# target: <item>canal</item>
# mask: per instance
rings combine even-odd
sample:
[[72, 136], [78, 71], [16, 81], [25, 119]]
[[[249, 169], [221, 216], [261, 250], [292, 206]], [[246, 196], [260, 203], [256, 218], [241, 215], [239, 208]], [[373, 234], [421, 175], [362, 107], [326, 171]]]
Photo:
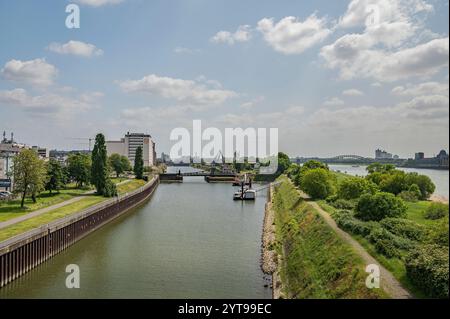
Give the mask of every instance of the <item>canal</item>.
[[[255, 202], [232, 201], [233, 187], [229, 184], [209, 184], [199, 177], [189, 177], [181, 184], [161, 184], [149, 201], [90, 235], [40, 266], [19, 278], [0, 290], [0, 298], [271, 298], [271, 289], [264, 286], [268, 283], [260, 269], [260, 248], [266, 191], [259, 192]], [[64, 269], [70, 264], [77, 264], [80, 269], [80, 289], [68, 289], [65, 285], [67, 274]]]

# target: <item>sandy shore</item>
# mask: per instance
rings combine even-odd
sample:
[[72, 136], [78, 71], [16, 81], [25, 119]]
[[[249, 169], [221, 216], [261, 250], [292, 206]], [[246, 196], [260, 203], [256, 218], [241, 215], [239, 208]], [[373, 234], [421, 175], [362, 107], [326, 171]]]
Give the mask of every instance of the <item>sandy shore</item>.
[[262, 236], [262, 242], [261, 265], [262, 271], [267, 275], [272, 275], [272, 295], [274, 299], [279, 299], [281, 295], [281, 281], [279, 277], [278, 270], [278, 263], [279, 257], [274, 248], [275, 240], [276, 242], [275, 233], [274, 216], [274, 212], [272, 208], [272, 203], [273, 185], [269, 189], [268, 200], [266, 204], [265, 211]]
[[433, 194], [432, 196], [431, 194], [430, 200], [436, 202], [444, 203], [447, 204], [449, 203], [449, 199], [447, 197], [440, 195]]

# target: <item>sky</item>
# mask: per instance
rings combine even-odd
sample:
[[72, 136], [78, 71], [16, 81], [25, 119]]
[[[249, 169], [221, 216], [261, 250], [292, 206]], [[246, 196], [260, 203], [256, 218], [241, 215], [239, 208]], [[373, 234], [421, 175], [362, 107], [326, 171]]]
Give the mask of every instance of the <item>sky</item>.
[[[293, 156], [333, 156], [341, 154], [354, 154], [373, 157], [377, 147], [406, 158], [413, 157], [415, 152], [422, 151], [429, 157], [449, 148], [449, 4], [443, 0], [356, 0], [280, 1], [258, 0], [74, 0], [9, 1], [0, 0], [0, 131], [13, 132], [18, 142], [55, 149], [87, 149], [87, 139], [102, 131], [108, 140], [120, 139], [127, 131], [151, 134], [156, 143], [156, 153], [169, 152], [174, 142], [168, 139], [173, 128], [184, 127], [192, 131], [192, 120], [202, 120], [202, 128], [278, 128], [279, 149]], [[80, 28], [66, 28], [66, 5], [77, 4], [80, 10]]]

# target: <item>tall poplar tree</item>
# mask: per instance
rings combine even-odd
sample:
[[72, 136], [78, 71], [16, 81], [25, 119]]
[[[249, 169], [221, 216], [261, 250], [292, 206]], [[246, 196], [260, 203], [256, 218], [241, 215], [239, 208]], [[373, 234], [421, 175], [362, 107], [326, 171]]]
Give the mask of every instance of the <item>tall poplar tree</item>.
[[136, 179], [143, 179], [144, 168], [143, 153], [142, 148], [140, 145], [136, 150], [135, 156], [134, 167], [134, 172]]
[[105, 138], [102, 133], [97, 134], [95, 140], [95, 144], [92, 153], [91, 179], [91, 183], [96, 187], [97, 193], [101, 195], [105, 195], [105, 190], [109, 176], [108, 175], [107, 152], [106, 147]]

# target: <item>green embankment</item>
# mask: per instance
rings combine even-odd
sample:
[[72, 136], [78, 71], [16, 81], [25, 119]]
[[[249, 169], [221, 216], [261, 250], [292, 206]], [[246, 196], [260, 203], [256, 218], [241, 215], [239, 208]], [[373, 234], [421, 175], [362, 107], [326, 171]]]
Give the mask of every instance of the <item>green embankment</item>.
[[[0, 230], [0, 242], [9, 238], [38, 227], [44, 225], [61, 218], [81, 211], [89, 207], [109, 199], [102, 196], [91, 194], [80, 200], [62, 207], [50, 211], [43, 214], [18, 223], [4, 228]], [[118, 185], [117, 190], [119, 194], [124, 194], [145, 185], [146, 182], [142, 180], [130, 180], [129, 182]]]
[[367, 288], [365, 282], [367, 275], [364, 264], [348, 244], [341, 240], [337, 235], [311, 207], [308, 203], [301, 199], [295, 188], [287, 180], [283, 175], [278, 180], [283, 181], [276, 188], [273, 200], [273, 205], [275, 212], [275, 218], [278, 253], [283, 256], [283, 260], [280, 271], [284, 293], [288, 298], [375, 298], [386, 297], [380, 289], [372, 290]]

